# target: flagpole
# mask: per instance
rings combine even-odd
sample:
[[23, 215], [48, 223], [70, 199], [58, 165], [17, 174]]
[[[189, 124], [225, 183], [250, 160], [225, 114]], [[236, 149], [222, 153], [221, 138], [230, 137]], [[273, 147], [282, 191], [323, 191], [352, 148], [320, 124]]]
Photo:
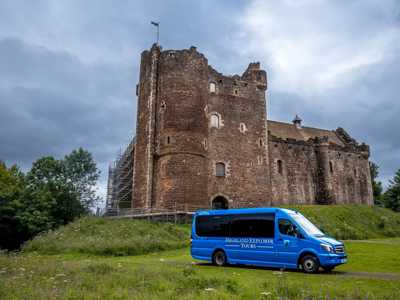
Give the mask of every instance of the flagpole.
[[158, 46], [159, 42], [159, 24], [161, 23], [152, 21], [150, 23], [156, 27], [157, 27], [157, 36], [156, 43]]

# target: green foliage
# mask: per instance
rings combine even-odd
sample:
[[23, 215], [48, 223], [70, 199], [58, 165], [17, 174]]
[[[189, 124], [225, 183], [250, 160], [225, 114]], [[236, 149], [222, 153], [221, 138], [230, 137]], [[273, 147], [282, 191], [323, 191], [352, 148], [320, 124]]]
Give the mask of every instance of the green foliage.
[[28, 252], [34, 251], [44, 254], [73, 253], [83, 253], [99, 255], [111, 255], [116, 256], [135, 255], [170, 249], [182, 248], [188, 245], [190, 234], [188, 225], [175, 225], [168, 223], [159, 223], [140, 220], [122, 219], [107, 219], [95, 217], [85, 217], [58, 229], [38, 236], [24, 246], [23, 251]]
[[94, 188], [99, 175], [96, 165], [89, 152], [80, 148], [74, 151], [62, 160], [58, 160], [52, 157], [43, 157], [34, 162], [30, 171], [25, 175], [15, 166], [8, 169], [4, 163], [0, 163], [0, 248], [13, 249], [18, 248], [21, 243], [41, 232], [49, 230], [68, 223], [76, 218], [88, 213], [90, 209], [97, 201]]
[[64, 167], [65, 176], [72, 185], [75, 192], [77, 193], [79, 201], [87, 212], [99, 202], [99, 198], [96, 194], [95, 186], [101, 172], [97, 168], [96, 164], [92, 157], [91, 153], [86, 150], [79, 148], [78, 150], [74, 150], [61, 161]]
[[394, 212], [388, 209], [375, 206], [371, 207], [364, 205], [293, 205], [288, 207], [296, 210], [300, 212], [327, 234], [339, 239], [365, 239], [400, 236], [400, 214]]
[[385, 206], [397, 212], [400, 212], [400, 168], [396, 173], [393, 179], [394, 180], [390, 180], [390, 184], [388, 189], [385, 193], [384, 196], [384, 200]]
[[383, 206], [384, 204], [382, 200], [382, 193], [383, 189], [381, 181], [377, 181], [377, 180], [379, 173], [379, 166], [375, 163], [371, 161], [369, 163], [371, 177], [373, 193], [373, 197], [375, 205]]
[[23, 173], [15, 166], [9, 167], [8, 169], [4, 163], [0, 161], [0, 248], [6, 248], [14, 249], [18, 247], [22, 239], [26, 239], [28, 236], [24, 230], [22, 225], [16, 217], [20, 213], [22, 205], [21, 200], [25, 190], [25, 179]]

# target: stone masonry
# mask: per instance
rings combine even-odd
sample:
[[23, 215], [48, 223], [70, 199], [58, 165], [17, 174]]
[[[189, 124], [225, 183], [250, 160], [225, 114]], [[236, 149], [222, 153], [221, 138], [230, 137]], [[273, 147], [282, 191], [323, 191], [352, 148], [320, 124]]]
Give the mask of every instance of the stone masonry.
[[138, 101], [137, 110], [137, 130], [133, 149], [132, 208], [178, 209], [187, 206], [210, 208], [254, 207], [287, 204], [331, 204], [354, 203], [373, 204], [369, 162], [369, 146], [357, 143], [342, 127], [332, 131], [302, 126], [301, 120], [297, 115], [292, 124], [267, 120], [267, 105], [266, 101], [267, 75], [258, 63], [251, 63], [242, 75], [224, 76], [209, 65], [205, 56], [192, 47], [188, 49], [163, 51], [156, 43], [149, 51], [144, 51], [141, 56], [140, 79], [137, 88]]

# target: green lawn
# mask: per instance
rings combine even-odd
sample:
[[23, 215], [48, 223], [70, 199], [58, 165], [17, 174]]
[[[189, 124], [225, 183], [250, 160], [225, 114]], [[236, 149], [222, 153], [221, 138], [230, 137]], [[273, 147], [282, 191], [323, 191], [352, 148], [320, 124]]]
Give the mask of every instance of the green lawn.
[[292, 271], [284, 272], [263, 268], [241, 267], [226, 267], [220, 268], [194, 261], [190, 256], [188, 248], [167, 251], [143, 255], [116, 257], [81, 254], [41, 255], [30, 253], [19, 255], [0, 255], [0, 299], [213, 299], [397, 299], [400, 292], [400, 261], [398, 257], [400, 250], [400, 238], [392, 239], [357, 241], [349, 241], [345, 242], [349, 255], [349, 263], [339, 267], [331, 274], [309, 275]]

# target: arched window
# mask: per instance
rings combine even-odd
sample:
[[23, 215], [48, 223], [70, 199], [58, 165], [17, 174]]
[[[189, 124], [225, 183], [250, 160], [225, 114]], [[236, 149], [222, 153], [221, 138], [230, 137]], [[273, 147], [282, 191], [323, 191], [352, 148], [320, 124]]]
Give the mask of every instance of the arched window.
[[224, 177], [225, 175], [225, 164], [220, 162], [218, 163], [216, 163], [216, 176], [219, 177]]
[[331, 174], [332, 172], [333, 174], [333, 164], [330, 160], [329, 165]]
[[280, 160], [277, 161], [278, 173], [281, 174], [283, 173], [283, 170], [282, 161]]
[[210, 82], [209, 87], [210, 94], [211, 93], [216, 93], [216, 84], [214, 82]]
[[211, 127], [219, 128], [220, 126], [220, 119], [218, 114], [212, 114], [211, 117]]

